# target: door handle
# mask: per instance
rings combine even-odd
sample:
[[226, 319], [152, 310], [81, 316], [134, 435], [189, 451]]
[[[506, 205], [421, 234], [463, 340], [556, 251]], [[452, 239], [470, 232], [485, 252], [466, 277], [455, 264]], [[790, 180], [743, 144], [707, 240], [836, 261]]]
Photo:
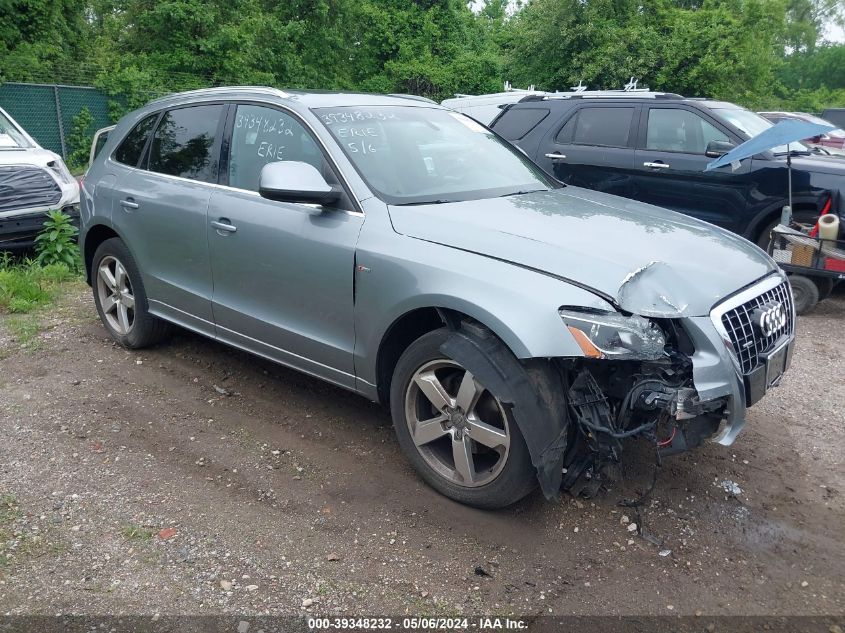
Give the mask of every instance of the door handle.
[[671, 167], [668, 163], [659, 162], [643, 162], [643, 166], [651, 168], [663, 169]]
[[547, 153], [546, 152], [545, 157], [553, 160], [562, 160], [566, 159], [566, 156], [558, 152], [554, 152], [552, 153]]
[[231, 224], [229, 219], [221, 217], [219, 221], [211, 221], [211, 226], [217, 229], [218, 234], [224, 235], [222, 234], [234, 233], [237, 231], [237, 227]]
[[134, 210], [139, 208], [139, 204], [135, 202], [130, 198], [126, 199], [120, 201], [120, 205], [126, 209], [130, 209]]

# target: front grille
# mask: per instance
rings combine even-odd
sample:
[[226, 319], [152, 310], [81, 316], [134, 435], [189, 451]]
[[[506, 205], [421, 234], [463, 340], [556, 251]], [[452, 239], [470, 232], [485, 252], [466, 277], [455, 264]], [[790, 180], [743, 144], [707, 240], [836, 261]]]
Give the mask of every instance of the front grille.
[[[761, 354], [771, 350], [775, 343], [785, 334], [791, 334], [794, 330], [792, 296], [787, 280], [774, 288], [765, 292], [741, 305], [726, 312], [720, 318], [729, 336], [743, 375], [748, 374], [758, 366]], [[754, 322], [753, 315], [755, 310], [775, 302], [780, 302], [786, 311], [786, 323], [767, 337]]]

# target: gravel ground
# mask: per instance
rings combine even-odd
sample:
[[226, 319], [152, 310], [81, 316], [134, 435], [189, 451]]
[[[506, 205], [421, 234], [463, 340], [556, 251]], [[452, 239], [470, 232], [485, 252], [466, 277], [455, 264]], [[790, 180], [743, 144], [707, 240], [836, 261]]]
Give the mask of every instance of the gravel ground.
[[[589, 501], [565, 496], [555, 504], [534, 496], [503, 512], [484, 512], [462, 507], [434, 493], [417, 478], [399, 452], [387, 412], [357, 396], [185, 332], [164, 345], [137, 353], [115, 346], [98, 323], [87, 286], [71, 286], [57, 307], [34, 318], [0, 317], [0, 614], [339, 614], [372, 613], [400, 615], [543, 614], [845, 614], [845, 474], [843, 466], [845, 411], [845, 295], [823, 302], [814, 314], [798, 319], [799, 342], [794, 364], [781, 386], [751, 410], [747, 428], [732, 448], [714, 445], [664, 461], [650, 502], [639, 517], [617, 504], [649, 487], [654, 466], [646, 451], [634, 449], [627, 482]], [[652, 541], [630, 529], [638, 521]]]

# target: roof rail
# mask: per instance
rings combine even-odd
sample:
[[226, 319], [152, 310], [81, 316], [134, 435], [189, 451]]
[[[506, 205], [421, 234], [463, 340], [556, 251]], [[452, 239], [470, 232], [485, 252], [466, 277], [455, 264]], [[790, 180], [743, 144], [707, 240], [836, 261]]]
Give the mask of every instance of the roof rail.
[[605, 90], [603, 91], [584, 91], [568, 93], [562, 93], [548, 95], [542, 98], [550, 100], [563, 99], [613, 98], [636, 98], [659, 99], [685, 99], [681, 94], [670, 93], [636, 90]]
[[189, 96], [203, 96], [207, 95], [211, 96], [225, 92], [230, 92], [234, 90], [240, 90], [252, 92], [258, 92], [283, 98], [290, 98], [289, 94], [279, 89], [265, 86], [216, 86], [218, 87], [203, 88], [169, 94], [151, 101], [150, 103], [156, 103], [178, 97]]
[[429, 103], [437, 105], [437, 102], [429, 98], [423, 96], [417, 95], [397, 93], [389, 93], [388, 96], [399, 98], [403, 98], [418, 101]]

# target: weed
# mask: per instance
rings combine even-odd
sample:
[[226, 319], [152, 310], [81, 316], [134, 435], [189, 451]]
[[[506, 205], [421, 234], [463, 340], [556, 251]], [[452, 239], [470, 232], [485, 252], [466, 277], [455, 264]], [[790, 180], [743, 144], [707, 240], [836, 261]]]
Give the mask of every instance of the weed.
[[7, 525], [13, 522], [21, 516], [20, 507], [14, 494], [2, 494], [0, 497], [0, 527]]
[[156, 534], [155, 530], [141, 526], [132, 524], [128, 524], [120, 528], [120, 533], [125, 539], [132, 540], [148, 540], [153, 538]]
[[59, 210], [47, 211], [47, 220], [43, 223], [44, 228], [35, 239], [35, 244], [37, 255], [36, 263], [41, 266], [53, 264], [63, 264], [72, 271], [77, 272], [81, 267], [81, 260], [80, 253], [76, 238], [79, 230], [72, 224], [71, 217]]

